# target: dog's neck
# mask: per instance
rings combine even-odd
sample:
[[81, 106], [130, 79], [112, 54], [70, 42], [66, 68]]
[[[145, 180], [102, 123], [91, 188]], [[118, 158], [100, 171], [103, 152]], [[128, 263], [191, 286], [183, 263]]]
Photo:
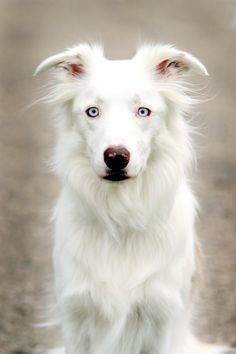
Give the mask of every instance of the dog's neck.
[[[73, 209], [75, 214], [78, 209], [79, 217], [83, 218], [82, 214], [91, 219], [91, 223], [110, 229], [110, 233], [114, 235], [118, 235], [135, 232], [142, 233], [147, 229], [152, 222], [153, 218], [157, 221], [167, 220], [174, 204], [176, 194], [180, 186], [184, 182], [179, 180], [179, 174], [175, 175], [172, 181], [166, 181], [159, 177], [157, 171], [152, 171], [151, 166], [149, 169], [136, 178], [120, 182], [111, 182], [105, 181], [91, 174], [89, 178], [82, 178], [77, 190], [70, 186], [66, 186], [65, 190], [74, 201]], [[154, 181], [153, 177], [153, 173], [156, 177]]]

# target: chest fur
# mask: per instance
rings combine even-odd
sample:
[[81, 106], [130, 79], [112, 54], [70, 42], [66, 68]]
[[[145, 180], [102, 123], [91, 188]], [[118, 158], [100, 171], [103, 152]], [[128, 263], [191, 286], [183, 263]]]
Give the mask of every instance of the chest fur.
[[74, 242], [62, 242], [62, 239], [56, 243], [55, 256], [55, 268], [57, 289], [61, 299], [77, 309], [81, 307], [89, 309], [96, 308], [106, 317], [110, 318], [119, 313], [128, 313], [141, 304], [146, 307], [159, 308], [166, 313], [166, 309], [173, 312], [175, 308], [181, 307], [188, 290], [191, 269], [185, 257], [180, 257], [179, 249], [173, 248], [171, 244], [166, 246], [166, 251], [162, 249], [157, 237], [147, 232], [143, 234], [130, 235], [130, 238], [119, 243], [110, 239], [109, 235], [99, 234], [91, 240], [91, 229], [89, 235], [83, 234], [83, 227], [73, 236]]

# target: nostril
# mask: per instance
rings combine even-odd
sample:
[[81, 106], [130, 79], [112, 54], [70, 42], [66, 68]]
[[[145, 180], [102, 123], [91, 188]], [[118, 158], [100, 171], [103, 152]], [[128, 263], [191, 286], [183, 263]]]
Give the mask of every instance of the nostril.
[[104, 151], [104, 160], [107, 166], [111, 169], [117, 171], [124, 169], [128, 164], [129, 163], [130, 155], [129, 151], [124, 147], [122, 146], [112, 146], [114, 147], [110, 147]]

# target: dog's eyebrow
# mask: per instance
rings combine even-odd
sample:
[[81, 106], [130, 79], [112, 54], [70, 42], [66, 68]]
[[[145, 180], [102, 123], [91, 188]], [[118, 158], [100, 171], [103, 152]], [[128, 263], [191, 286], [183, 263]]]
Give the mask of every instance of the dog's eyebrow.
[[133, 100], [135, 104], [139, 104], [141, 101], [141, 99], [139, 95], [137, 94], [135, 94]]
[[91, 96], [89, 100], [87, 102], [87, 106], [96, 105], [96, 106], [100, 106], [104, 104], [104, 100], [102, 98], [98, 97], [93, 97]]
[[96, 100], [96, 102], [98, 105], [102, 105], [104, 102], [105, 101], [101, 98], [99, 96]]

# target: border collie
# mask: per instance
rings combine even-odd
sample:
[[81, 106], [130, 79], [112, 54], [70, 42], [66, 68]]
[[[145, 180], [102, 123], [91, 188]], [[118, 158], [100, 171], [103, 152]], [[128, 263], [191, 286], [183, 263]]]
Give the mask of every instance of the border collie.
[[229, 349], [202, 344], [193, 336], [191, 328], [191, 304], [193, 281], [196, 270], [196, 256], [195, 252], [196, 238], [194, 227], [197, 205], [189, 179], [193, 162], [195, 158], [191, 138], [191, 128], [188, 119], [194, 100], [188, 87], [189, 74], [209, 75], [204, 65], [193, 56], [168, 45], [143, 45], [131, 60], [109, 60], [104, 57], [102, 48], [97, 45], [82, 44], [50, 57], [41, 63], [36, 70], [36, 75], [54, 67], [51, 90], [46, 99], [56, 105], [56, 123], [58, 138], [53, 160], [55, 172], [60, 178], [62, 189], [55, 211], [55, 240], [54, 253], [55, 287], [58, 311], [64, 336], [65, 348], [52, 351], [56, 353], [79, 354], [209, 354], [224, 353]]

